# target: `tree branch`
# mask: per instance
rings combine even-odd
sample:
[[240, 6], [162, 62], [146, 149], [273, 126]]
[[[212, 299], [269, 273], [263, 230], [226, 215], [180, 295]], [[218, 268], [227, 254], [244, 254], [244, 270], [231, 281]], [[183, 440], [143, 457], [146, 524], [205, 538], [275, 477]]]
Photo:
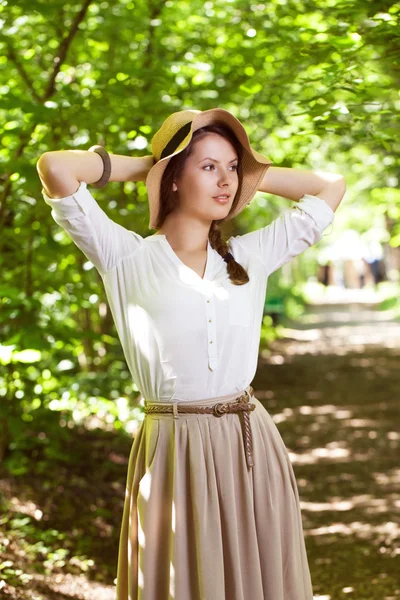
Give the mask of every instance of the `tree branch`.
[[[85, 0], [81, 10], [77, 14], [68, 34], [60, 43], [58, 54], [54, 60], [55, 65], [49, 79], [47, 87], [42, 98], [35, 94], [35, 98], [41, 103], [45, 102], [55, 93], [55, 81], [62, 65], [66, 58], [69, 49], [75, 36], [79, 29], [79, 25], [84, 18], [90, 5], [94, 0]], [[3, 226], [6, 214], [6, 202], [7, 198], [11, 193], [12, 185], [10, 179], [10, 172], [4, 178], [4, 187], [0, 199], [0, 232]], [[29, 131], [22, 132], [20, 144], [15, 153], [14, 159], [19, 158], [23, 153], [38, 123], [32, 124]], [[22, 71], [21, 75], [28, 84], [33, 93], [36, 94], [33, 88], [29, 78], [21, 64]], [[14, 160], [9, 163], [13, 164]]]
[[33, 83], [29, 77], [28, 73], [25, 70], [23, 66], [20, 62], [18, 58], [10, 40], [7, 38], [5, 42], [7, 47], [7, 58], [14, 63], [15, 66], [21, 77], [25, 82], [27, 86], [31, 92], [36, 101], [41, 102], [41, 98], [33, 86]]
[[55, 88], [55, 80], [66, 58], [69, 49], [75, 36], [78, 32], [80, 23], [83, 21], [89, 7], [93, 0], [85, 0], [85, 1], [81, 9], [77, 14], [67, 36], [61, 42], [58, 50], [58, 54], [54, 59], [54, 67], [48, 82], [47, 88], [44, 94], [43, 101], [47, 100], [54, 94]]

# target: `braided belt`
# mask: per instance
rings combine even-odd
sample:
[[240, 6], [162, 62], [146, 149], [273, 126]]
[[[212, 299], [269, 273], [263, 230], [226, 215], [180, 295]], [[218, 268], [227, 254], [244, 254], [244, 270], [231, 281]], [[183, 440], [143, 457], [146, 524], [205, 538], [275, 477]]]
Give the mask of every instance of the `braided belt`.
[[211, 406], [193, 405], [179, 405], [177, 402], [172, 405], [163, 405], [157, 406], [157, 403], [144, 407], [144, 414], [163, 413], [174, 413], [174, 417], [178, 418], [176, 413], [195, 413], [212, 414], [218, 418], [228, 413], [237, 413], [242, 412], [243, 419], [242, 422], [242, 428], [244, 443], [245, 453], [248, 467], [254, 467], [252, 433], [250, 419], [250, 412], [256, 408], [256, 405], [250, 403], [250, 399], [254, 391], [250, 385], [249, 391], [232, 401], [224, 403], [217, 403]]

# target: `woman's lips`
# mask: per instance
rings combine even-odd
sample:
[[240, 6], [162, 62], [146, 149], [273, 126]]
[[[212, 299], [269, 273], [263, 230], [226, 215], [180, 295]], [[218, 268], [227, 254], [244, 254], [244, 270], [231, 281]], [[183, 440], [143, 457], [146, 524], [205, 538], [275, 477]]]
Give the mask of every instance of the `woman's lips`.
[[230, 197], [221, 198], [217, 197], [214, 197], [214, 200], [221, 204], [225, 204], [229, 202], [230, 198]]

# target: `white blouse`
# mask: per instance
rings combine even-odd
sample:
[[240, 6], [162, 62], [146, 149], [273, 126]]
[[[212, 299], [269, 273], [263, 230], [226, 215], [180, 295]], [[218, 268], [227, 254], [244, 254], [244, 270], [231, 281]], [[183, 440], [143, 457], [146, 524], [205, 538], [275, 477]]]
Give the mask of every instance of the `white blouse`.
[[323, 232], [333, 220], [334, 212], [325, 201], [308, 194], [268, 225], [251, 232], [229, 238], [230, 250], [235, 258], [247, 271], [250, 281], [242, 286], [230, 283], [224, 259], [208, 243], [206, 268], [203, 278], [182, 262], [170, 245], [165, 235], [155, 234], [145, 237], [125, 228], [108, 217], [89, 191], [85, 182], [81, 182], [76, 192], [62, 199], [53, 199], [42, 190], [44, 200], [52, 207], [51, 216], [67, 233], [100, 273], [129, 370], [143, 398], [150, 401], [196, 401], [241, 392], [253, 381], [257, 366], [261, 327], [268, 275], [321, 239]]

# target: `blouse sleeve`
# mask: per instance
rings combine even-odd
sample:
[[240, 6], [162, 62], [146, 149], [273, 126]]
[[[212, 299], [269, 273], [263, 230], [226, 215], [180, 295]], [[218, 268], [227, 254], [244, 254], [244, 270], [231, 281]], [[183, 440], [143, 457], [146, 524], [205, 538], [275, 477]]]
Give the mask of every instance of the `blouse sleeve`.
[[306, 193], [296, 204], [293, 208], [286, 209], [279, 217], [267, 226], [234, 238], [241, 244], [248, 253], [257, 255], [265, 267], [268, 276], [297, 255], [301, 254], [304, 250], [318, 242], [322, 237], [323, 232], [333, 220], [334, 212], [324, 200]]
[[132, 231], [127, 229], [110, 219], [102, 209], [89, 191], [85, 182], [80, 182], [77, 192], [65, 197], [56, 199], [49, 197], [42, 188], [42, 194], [46, 203], [52, 207], [51, 214], [56, 223], [60, 225], [68, 234], [73, 241], [98, 270], [101, 275], [114, 268], [121, 259], [135, 252], [143, 240], [142, 236]]

